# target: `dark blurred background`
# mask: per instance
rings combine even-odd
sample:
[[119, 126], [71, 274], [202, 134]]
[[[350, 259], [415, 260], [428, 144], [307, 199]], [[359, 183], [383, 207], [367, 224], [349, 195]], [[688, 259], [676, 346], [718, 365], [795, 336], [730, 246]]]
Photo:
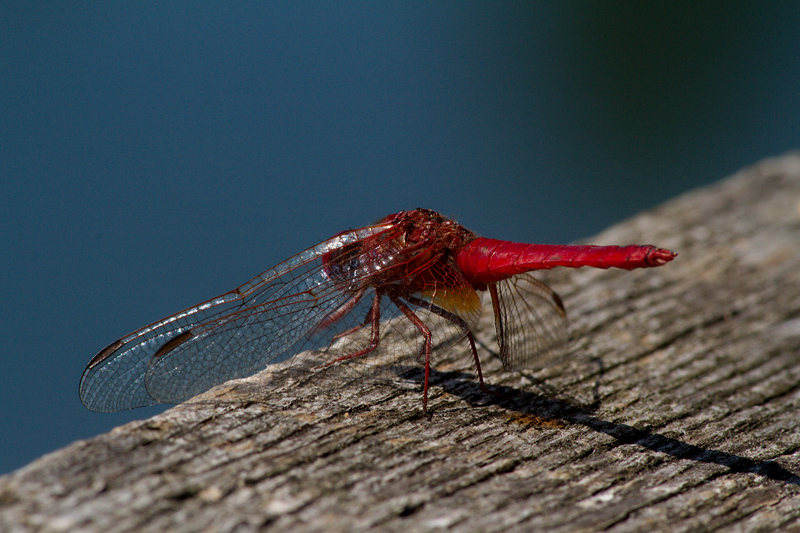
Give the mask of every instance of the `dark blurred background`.
[[486, 236], [533, 242], [566, 242], [585, 237], [689, 189], [719, 180], [744, 166], [798, 147], [800, 131], [800, 3], [792, 2], [550, 2], [84, 2], [2, 2], [0, 8], [0, 199], [2, 287], [0, 377], [0, 472], [10, 471], [49, 451], [160, 411], [152, 408], [111, 415], [87, 412], [76, 393], [82, 369], [92, 356], [111, 341], [154, 320], [232, 288], [278, 262], [342, 230], [364, 225], [398, 210], [427, 207], [455, 217], [465, 226]]

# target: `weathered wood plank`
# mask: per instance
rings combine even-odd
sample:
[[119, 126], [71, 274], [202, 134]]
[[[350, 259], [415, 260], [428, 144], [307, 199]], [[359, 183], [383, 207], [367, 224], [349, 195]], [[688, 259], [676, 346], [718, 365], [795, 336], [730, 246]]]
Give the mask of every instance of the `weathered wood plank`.
[[[267, 374], [230, 383], [152, 419], [128, 424], [92, 440], [77, 442], [0, 479], [0, 529], [60, 531], [244, 531], [256, 529], [310, 531], [407, 530], [510, 531], [690, 531], [723, 527], [737, 530], [800, 529], [800, 364], [800, 155], [792, 154], [763, 162], [713, 186], [687, 194], [604, 232], [591, 241], [603, 244], [650, 242], [678, 251], [681, 256], [664, 268], [632, 272], [587, 270], [546, 272], [542, 277], [563, 296], [571, 319], [573, 341], [568, 358], [539, 372], [503, 373], [495, 359], [486, 356], [487, 382], [508, 398], [488, 397], [478, 389], [464, 348], [453, 349], [433, 377], [429, 418], [422, 415], [420, 385], [352, 384], [321, 393], [327, 386], [314, 380], [266, 388]], [[482, 342], [492, 342], [491, 319], [482, 321]]]

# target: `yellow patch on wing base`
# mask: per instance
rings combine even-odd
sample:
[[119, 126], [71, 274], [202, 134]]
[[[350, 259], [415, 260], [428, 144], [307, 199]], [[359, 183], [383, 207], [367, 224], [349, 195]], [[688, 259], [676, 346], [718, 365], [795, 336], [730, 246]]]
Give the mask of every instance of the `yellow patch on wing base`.
[[441, 285], [423, 292], [424, 296], [437, 306], [462, 316], [480, 312], [481, 306], [481, 301], [476, 291], [467, 284], [462, 285], [452, 286]]

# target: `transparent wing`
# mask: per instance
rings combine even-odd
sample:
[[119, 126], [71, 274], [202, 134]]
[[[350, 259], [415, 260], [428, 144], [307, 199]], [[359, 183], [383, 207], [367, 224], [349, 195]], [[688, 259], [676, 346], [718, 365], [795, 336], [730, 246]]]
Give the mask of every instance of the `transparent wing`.
[[325, 271], [323, 260], [325, 255], [364, 239], [372, 239], [375, 246], [396, 236], [391, 225], [377, 225], [343, 233], [301, 253], [265, 272], [236, 289], [147, 326], [113, 343], [96, 355], [84, 371], [80, 385], [81, 400], [90, 410], [108, 412], [162, 403], [177, 403], [225, 381], [250, 375], [270, 364], [286, 360], [315, 332], [317, 327], [355, 296], [353, 292], [344, 288]]
[[[305, 368], [345, 357], [346, 361], [325, 368], [326, 377], [334, 376], [333, 382], [343, 386], [355, 381], [388, 379], [394, 383], [397, 377], [418, 378], [426, 360], [426, 345], [423, 331], [401, 312], [391, 297], [395, 297], [410, 309], [431, 333], [430, 359], [432, 366], [442, 362], [453, 363], [449, 358], [450, 348], [461, 341], [477, 322], [481, 311], [481, 301], [476, 292], [456, 269], [444, 261], [436, 261], [410, 280], [406, 278], [400, 286], [390, 284], [380, 285], [381, 294], [377, 295], [373, 287], [368, 288], [358, 303], [338, 318], [332, 343], [320, 343], [326, 347], [323, 360], [313, 352], [303, 351], [302, 360], [294, 359], [292, 364]], [[363, 353], [370, 345], [377, 326], [378, 343], [362, 356], [351, 358], [353, 354]], [[376, 307], [379, 318], [376, 326], [372, 313]], [[326, 330], [327, 338], [331, 338], [331, 332]], [[376, 296], [380, 300], [375, 307]]]
[[567, 319], [563, 304], [559, 296], [545, 284], [526, 272], [496, 283], [490, 288], [501, 360], [506, 370], [517, 370], [533, 367], [543, 366], [564, 353], [568, 338]]
[[417, 293], [420, 298], [443, 310], [450, 312], [457, 322], [463, 322], [462, 329], [473, 330], [477, 325], [481, 313], [482, 307], [479, 295], [471, 285], [455, 267], [443, 261], [439, 261], [417, 277], [414, 282], [417, 288]]

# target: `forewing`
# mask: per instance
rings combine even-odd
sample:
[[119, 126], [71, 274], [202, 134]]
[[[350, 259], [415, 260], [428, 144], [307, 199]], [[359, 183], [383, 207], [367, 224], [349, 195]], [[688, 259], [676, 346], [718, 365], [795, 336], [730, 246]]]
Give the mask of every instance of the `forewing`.
[[490, 287], [501, 360], [508, 371], [541, 366], [563, 355], [568, 338], [567, 319], [563, 304], [558, 295], [544, 283], [526, 273], [498, 282]]
[[234, 378], [245, 377], [273, 363], [288, 359], [295, 353], [294, 349], [317, 325], [353, 296], [336, 285], [323, 268], [323, 255], [365, 238], [377, 242], [395, 237], [390, 225], [378, 225], [343, 233], [301, 253], [254, 278], [237, 289], [147, 326], [113, 343], [95, 356], [84, 371], [80, 386], [80, 395], [85, 407], [95, 411], [111, 412], [163, 402], [172, 403], [182, 401], [213, 386]]
[[[399, 376], [411, 377], [424, 368], [427, 348], [421, 323], [431, 333], [430, 361], [433, 365], [445, 361], [451, 348], [465, 337], [466, 333], [475, 327], [481, 310], [481, 301], [475, 290], [456, 269], [445, 262], [435, 259], [414, 277], [399, 285], [379, 285], [380, 295], [371, 287], [366, 290], [359, 304], [351, 307], [346, 314], [334, 313], [338, 317], [338, 335], [322, 355], [307, 351], [303, 353], [301, 365], [315, 358], [317, 365], [339, 360], [325, 369], [326, 376], [336, 376], [332, 381], [344, 385], [354, 380], [371, 380], [388, 378], [392, 382]], [[396, 306], [407, 305], [420, 321], [416, 324]], [[373, 312], [376, 295], [380, 301], [377, 305], [379, 321], [375, 326]], [[373, 346], [371, 340], [375, 334], [377, 326], [377, 345]], [[403, 270], [403, 264], [395, 264], [396, 268]], [[357, 357], [349, 357], [354, 354], [363, 354]]]
[[251, 305], [247, 302], [239, 309], [215, 320], [207, 321], [192, 328], [176, 339], [175, 347], [167, 345], [150, 359], [145, 380], [146, 392], [159, 402], [178, 403], [228, 380], [247, 376], [271, 364], [285, 361], [297, 352], [296, 345], [301, 344], [315, 327], [349, 299], [351, 295], [329, 282], [322, 267], [322, 259], [318, 258], [307, 265], [309, 272], [298, 275], [296, 269], [279, 278], [286, 292], [263, 304]]

